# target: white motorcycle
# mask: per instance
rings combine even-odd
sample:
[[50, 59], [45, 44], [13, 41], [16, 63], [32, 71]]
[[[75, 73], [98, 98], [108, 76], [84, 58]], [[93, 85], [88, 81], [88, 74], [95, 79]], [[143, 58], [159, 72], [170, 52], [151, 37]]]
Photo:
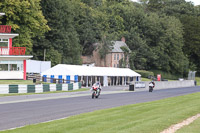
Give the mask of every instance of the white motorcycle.
[[149, 84], [149, 92], [152, 92], [154, 87], [155, 87], [155, 84], [152, 80]]
[[92, 93], [92, 100], [94, 97], [97, 98], [100, 96], [101, 91], [101, 87], [100, 83], [97, 83], [93, 84], [93, 85], [91, 89]]

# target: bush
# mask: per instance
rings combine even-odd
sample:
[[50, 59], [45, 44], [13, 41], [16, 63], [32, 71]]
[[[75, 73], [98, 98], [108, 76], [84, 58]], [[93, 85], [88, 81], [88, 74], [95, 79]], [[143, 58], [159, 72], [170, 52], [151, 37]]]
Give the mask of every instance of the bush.
[[154, 76], [154, 73], [150, 71], [142, 70], [133, 70], [136, 72], [140, 74], [141, 74], [141, 76], [145, 78], [149, 78], [150, 76]]
[[161, 74], [161, 78], [163, 79], [167, 79], [176, 80], [180, 78], [183, 78], [183, 76], [178, 74], [171, 74], [171, 73], [158, 70], [150, 70], [153, 71], [155, 75], [160, 74]]

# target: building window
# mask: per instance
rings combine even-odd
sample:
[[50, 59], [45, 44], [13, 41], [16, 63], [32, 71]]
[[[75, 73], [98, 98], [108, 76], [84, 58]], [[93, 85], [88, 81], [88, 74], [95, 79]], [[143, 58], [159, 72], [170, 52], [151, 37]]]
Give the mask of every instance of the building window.
[[114, 60], [116, 60], [116, 54], [114, 54]]
[[17, 67], [17, 64], [9, 64], [9, 68], [8, 66], [10, 72], [11, 71], [18, 71], [19, 69], [19, 67]]
[[0, 61], [0, 71], [23, 71], [23, 61]]
[[117, 54], [117, 60], [119, 60], [119, 54]]
[[115, 68], [115, 63], [114, 66]]
[[117, 64], [117, 68], [119, 68], [119, 64]]
[[8, 47], [8, 39], [0, 39], [0, 47]]
[[8, 71], [8, 64], [0, 64], [0, 71]]

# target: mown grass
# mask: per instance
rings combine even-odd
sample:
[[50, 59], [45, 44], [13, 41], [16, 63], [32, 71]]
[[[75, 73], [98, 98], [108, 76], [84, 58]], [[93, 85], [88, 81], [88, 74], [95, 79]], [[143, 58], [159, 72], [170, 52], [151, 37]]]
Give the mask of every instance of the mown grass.
[[95, 133], [154, 133], [159, 133], [163, 130], [169, 127], [173, 124], [179, 123], [180, 122], [187, 118], [200, 113], [200, 93], [194, 93], [194, 94], [164, 99], [162, 100], [151, 102], [137, 104], [124, 106], [108, 109], [96, 111], [89, 113], [85, 113], [80, 115], [72, 116], [66, 119], [58, 120], [46, 123], [37, 124], [35, 125], [31, 125], [24, 127], [12, 130], [5, 131], [2, 133]]
[[141, 78], [141, 81], [153, 81], [151, 79], [145, 78]]
[[[141, 78], [141, 81], [152, 81], [152, 79], [145, 78]], [[175, 80], [167, 80], [170, 81], [177, 81]]]
[[199, 133], [200, 131], [200, 118], [194, 121], [194, 122], [189, 125], [182, 128], [177, 131], [176, 133]]
[[35, 83], [34, 84], [32, 80], [0, 80], [0, 84], [27, 84], [31, 85], [36, 84], [52, 84], [54, 83], [50, 83], [39, 81], [38, 81]]
[[32, 80], [0, 80], [0, 84], [34, 84]]
[[57, 93], [71, 92], [73, 92], [86, 91], [90, 89], [86, 88], [82, 88], [77, 90], [63, 91], [52, 91], [40, 93], [14, 93], [4, 94], [0, 94], [0, 97], [7, 96], [12, 96], [25, 95], [29, 95], [40, 94], [44, 94]]

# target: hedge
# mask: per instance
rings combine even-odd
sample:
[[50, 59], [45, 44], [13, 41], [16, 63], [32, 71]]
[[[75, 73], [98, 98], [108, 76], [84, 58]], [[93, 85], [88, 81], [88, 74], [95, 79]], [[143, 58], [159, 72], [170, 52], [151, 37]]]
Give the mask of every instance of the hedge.
[[136, 72], [140, 74], [141, 74], [142, 77], [147, 78], [150, 76], [154, 76], [154, 73], [150, 71], [142, 70], [133, 70]]

